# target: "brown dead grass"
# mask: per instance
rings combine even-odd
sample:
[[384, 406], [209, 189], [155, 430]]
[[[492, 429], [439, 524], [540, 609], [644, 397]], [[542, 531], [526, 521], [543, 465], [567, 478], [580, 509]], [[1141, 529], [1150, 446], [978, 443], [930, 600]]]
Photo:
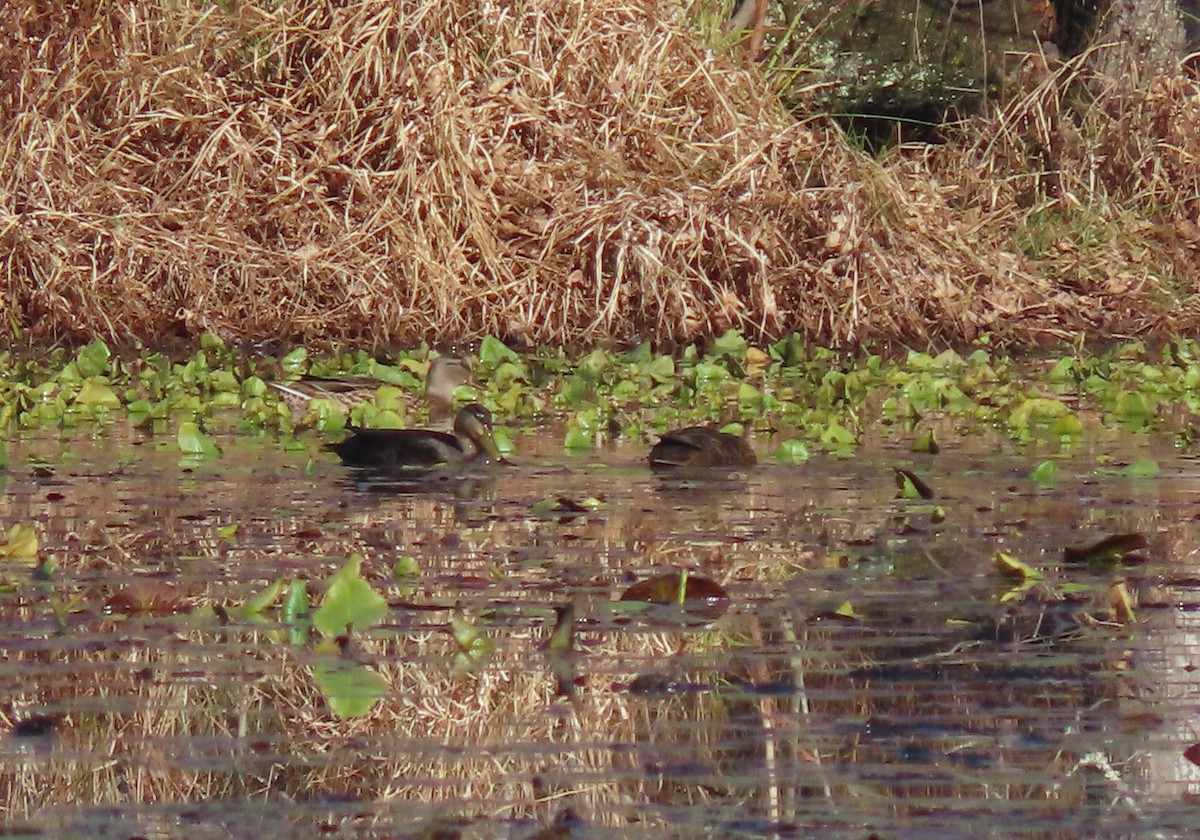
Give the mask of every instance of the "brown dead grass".
[[[880, 162], [855, 151], [831, 124], [797, 121], [782, 108], [758, 68], [697, 42], [678, 3], [550, 0], [514, 5], [467, 1], [239, 3], [232, 13], [206, 3], [18, 0], [8, 5], [0, 41], [0, 96], [0, 301], [6, 330], [40, 343], [101, 337], [121, 344], [212, 331], [231, 341], [343, 341], [373, 347], [494, 335], [525, 342], [593, 342], [614, 338], [693, 339], [734, 326], [758, 336], [799, 331], [826, 343], [872, 340], [957, 343], [990, 331], [999, 341], [1022, 342], [1194, 330], [1200, 101], [1194, 79], [1164, 78], [1144, 91], [1114, 91], [1092, 106], [1066, 106], [1078, 68], [1031, 74], [1001, 114], [967, 124], [960, 138], [935, 149], [899, 150]], [[1030, 235], [1037, 241], [1049, 217], [1057, 233], [1045, 248], [1019, 248]]]

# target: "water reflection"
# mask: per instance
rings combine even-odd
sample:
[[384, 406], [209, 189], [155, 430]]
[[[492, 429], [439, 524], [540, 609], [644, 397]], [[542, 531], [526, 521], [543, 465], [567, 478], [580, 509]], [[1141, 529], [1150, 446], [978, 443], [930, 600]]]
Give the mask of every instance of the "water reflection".
[[[564, 458], [553, 439], [518, 439], [519, 463], [477, 479], [446, 481], [431, 491], [361, 480], [315, 449], [312, 464], [268, 440], [224, 439], [220, 461], [181, 465], [172, 446], [114, 435], [14, 442], [0, 508], [6, 524], [31, 524], [56, 567], [48, 580], [33, 580], [28, 562], [0, 559], [0, 684], [6, 733], [0, 746], [0, 790], [8, 819], [54, 835], [289, 836], [336, 829], [360, 836], [414, 836], [436, 824], [465, 836], [528, 836], [557, 826], [572, 836], [812, 836], [993, 836], [1001, 823], [1044, 837], [1176, 836], [1198, 780], [1183, 751], [1200, 740], [1193, 724], [1196, 611], [1195, 555], [1199, 485], [1195, 465], [1160, 447], [1160, 477], [1135, 480], [1107, 473], [1090, 452], [1061, 459], [1058, 485], [1044, 488], [1027, 477], [1046, 453], [996, 450], [989, 440], [913, 464], [908, 452], [863, 452], [851, 460], [820, 456], [801, 468], [766, 464], [733, 483], [667, 487], [643, 465], [644, 450], [619, 447], [595, 457]], [[387, 693], [365, 717], [337, 720], [312, 678], [316, 652], [290, 642], [281, 621], [238, 610], [275, 581], [306, 578], [318, 603], [332, 574], [355, 552], [365, 558], [361, 574], [390, 605], [382, 626], [353, 636], [353, 659], [386, 679]], [[699, 621], [637, 619], [619, 599], [634, 583], [680, 570], [712, 580], [728, 592], [727, 610]], [[1150, 538], [1145, 566], [1098, 570], [1066, 566], [1062, 548], [1129, 531]], [[1056, 600], [998, 574], [992, 562], [1000, 548], [1043, 571]], [[471, 669], [461, 669], [451, 616], [462, 616], [495, 648]], [[1135, 625], [1107, 618], [1105, 595], [1117, 576], [1142, 595]], [[918, 473], [937, 493], [930, 501], [896, 499], [895, 464]], [[564, 603], [574, 608], [574, 638], [550, 656], [547, 639]], [[1106, 442], [1106, 455], [1144, 454], [1146, 439]], [[402, 557], [414, 558], [416, 574], [394, 577]]]

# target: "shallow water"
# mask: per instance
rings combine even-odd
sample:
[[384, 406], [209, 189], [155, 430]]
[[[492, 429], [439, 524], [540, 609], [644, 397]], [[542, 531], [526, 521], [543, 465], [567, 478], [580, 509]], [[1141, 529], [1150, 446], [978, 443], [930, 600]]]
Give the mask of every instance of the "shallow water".
[[[184, 463], [174, 443], [115, 430], [10, 442], [1, 523], [32, 525], [56, 567], [48, 580], [32, 580], [29, 562], [0, 557], [0, 682], [8, 733], [0, 742], [0, 801], [7, 830], [57, 837], [528, 836], [564, 836], [729, 837], [1190, 837], [1200, 777], [1183, 752], [1195, 742], [1200, 465], [1161, 438], [1107, 434], [1072, 452], [969, 436], [928, 457], [885, 443], [797, 466], [766, 463], [742, 480], [667, 486], [643, 467], [644, 447], [628, 444], [576, 457], [562, 454], [560, 430], [517, 434], [518, 464], [414, 493], [360, 479], [318, 449], [284, 452], [277, 439], [225, 436], [218, 461]], [[339, 660], [381, 674], [389, 688], [365, 716], [339, 720], [314, 682], [318, 653], [290, 640], [275, 608], [250, 618], [237, 610], [274, 581], [307, 578], [314, 602], [352, 552], [364, 556], [363, 575], [390, 604], [381, 626], [348, 639]], [[634, 582], [678, 569], [722, 585], [729, 598], [703, 614], [666, 606], [635, 614], [616, 602]], [[1099, 569], [1065, 567], [1062, 549], [1131, 531], [1149, 539], [1141, 565]], [[1002, 602], [1016, 584], [997, 573], [992, 556], [1001, 548], [1046, 573], [1042, 587]], [[575, 649], [558, 658], [543, 651], [557, 605], [575, 605]], [[464, 665], [450, 620], [465, 619], [495, 644], [490, 655]], [[937, 491], [931, 502], [896, 499], [893, 466], [915, 470]], [[1112, 621], [1105, 598], [1117, 577], [1140, 597], [1135, 623]], [[1116, 469], [1145, 455], [1159, 460], [1157, 478], [1123, 478]], [[598, 499], [589, 512], [545, 512], [539, 501]], [[1028, 473], [1049, 456], [1061, 465], [1053, 486], [1035, 484]], [[415, 559], [420, 575], [396, 581], [391, 570], [401, 556]]]

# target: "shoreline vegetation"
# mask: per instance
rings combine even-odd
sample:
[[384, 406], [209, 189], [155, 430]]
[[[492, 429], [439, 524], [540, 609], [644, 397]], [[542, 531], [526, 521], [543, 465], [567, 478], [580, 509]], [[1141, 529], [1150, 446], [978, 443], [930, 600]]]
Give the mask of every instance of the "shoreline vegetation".
[[694, 24], [696, 4], [537, 2], [519, 8], [470, 2], [188, 4], [83, 0], [65, 7], [26, 0], [12, 5], [0, 44], [0, 125], [0, 311], [7, 344], [159, 348], [209, 333], [240, 347], [353, 346], [375, 353], [496, 336], [512, 346], [658, 344], [712, 339], [734, 328], [757, 345], [798, 333], [805, 341], [839, 347], [862, 345], [1049, 347], [1195, 334], [1200, 317], [1194, 290], [1200, 282], [1200, 90], [1186, 72], [1133, 84], [1096, 79], [1079, 58], [1049, 67], [1030, 61], [989, 112], [948, 128], [944, 144], [896, 147], [874, 157], [857, 148], [830, 119], [786, 112], [767, 73], [733, 46], [711, 46]]

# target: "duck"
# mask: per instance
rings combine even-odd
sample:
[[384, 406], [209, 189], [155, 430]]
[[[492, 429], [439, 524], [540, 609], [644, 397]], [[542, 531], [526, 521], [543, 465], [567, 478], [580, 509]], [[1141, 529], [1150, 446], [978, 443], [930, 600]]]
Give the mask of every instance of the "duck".
[[720, 468], [732, 469], [754, 467], [757, 461], [754, 451], [742, 437], [722, 432], [712, 426], [693, 426], [664, 433], [649, 453], [648, 460], [651, 468], [657, 470]]
[[[321, 399], [333, 401], [348, 412], [359, 404], [373, 401], [379, 387], [385, 383], [370, 377], [326, 377], [306, 376], [293, 382], [274, 382], [267, 383], [278, 392], [294, 414], [303, 414], [312, 400]], [[471, 374], [465, 360], [457, 355], [443, 354], [432, 361], [427, 374], [424, 395], [429, 406], [431, 419], [435, 421], [447, 421], [453, 408], [455, 388], [470, 381]]]
[[493, 419], [489, 410], [477, 403], [471, 403], [458, 410], [451, 433], [430, 429], [371, 429], [351, 427], [351, 435], [340, 443], [330, 444], [327, 448], [336, 453], [347, 466], [393, 472], [430, 470], [442, 466], [456, 467], [488, 459], [504, 462], [492, 434]]

